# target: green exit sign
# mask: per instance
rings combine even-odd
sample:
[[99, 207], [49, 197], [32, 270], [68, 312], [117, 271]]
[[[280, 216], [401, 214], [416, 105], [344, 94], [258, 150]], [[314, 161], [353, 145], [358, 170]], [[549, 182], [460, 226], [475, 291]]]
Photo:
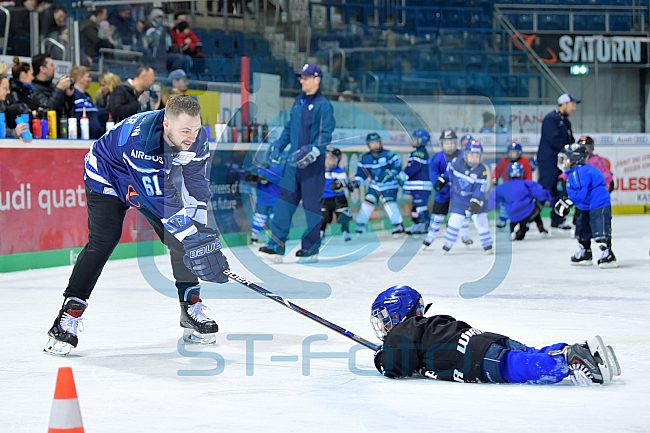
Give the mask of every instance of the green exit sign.
[[584, 75], [588, 74], [590, 68], [586, 65], [573, 65], [570, 67], [570, 71], [571, 75]]

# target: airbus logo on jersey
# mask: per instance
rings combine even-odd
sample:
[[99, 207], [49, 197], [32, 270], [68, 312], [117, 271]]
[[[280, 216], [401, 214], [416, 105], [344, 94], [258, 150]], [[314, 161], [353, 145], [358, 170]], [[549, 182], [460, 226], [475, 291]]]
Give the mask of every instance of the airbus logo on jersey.
[[131, 154], [130, 156], [137, 159], [150, 160], [157, 163], [164, 164], [164, 159], [162, 156], [156, 155], [147, 155], [144, 151], [132, 149]]

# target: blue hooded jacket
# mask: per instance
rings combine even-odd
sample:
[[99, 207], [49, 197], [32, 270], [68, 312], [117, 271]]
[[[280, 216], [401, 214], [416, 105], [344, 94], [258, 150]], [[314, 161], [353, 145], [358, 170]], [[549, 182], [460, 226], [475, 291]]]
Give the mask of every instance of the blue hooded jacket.
[[540, 184], [532, 181], [518, 178], [513, 178], [492, 189], [489, 195], [488, 211], [503, 203], [512, 222], [515, 223], [522, 221], [532, 213], [536, 205], [534, 200], [545, 201], [551, 201], [552, 199], [549, 191], [542, 188]]

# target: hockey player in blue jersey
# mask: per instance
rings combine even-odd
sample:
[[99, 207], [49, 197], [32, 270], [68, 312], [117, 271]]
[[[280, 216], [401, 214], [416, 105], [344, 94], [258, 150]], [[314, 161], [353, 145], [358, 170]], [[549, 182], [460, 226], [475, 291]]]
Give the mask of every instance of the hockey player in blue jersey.
[[[429, 164], [429, 173], [431, 181], [435, 182], [442, 174], [446, 172], [448, 165], [459, 155], [458, 142], [458, 138], [453, 130], [449, 129], [442, 131], [439, 139], [441, 151], [436, 153]], [[427, 236], [423, 242], [424, 247], [429, 247], [436, 237], [445, 218], [449, 212], [450, 193], [450, 189], [449, 185], [443, 185], [440, 189], [435, 192], [433, 209], [433, 213], [431, 217]], [[465, 218], [462, 223], [460, 233], [462, 242], [468, 246], [474, 243], [469, 236], [468, 232], [469, 228], [469, 218]], [[472, 140], [471, 135], [465, 135], [461, 141], [466, 143]]]
[[554, 211], [561, 217], [567, 216], [573, 206], [580, 210], [576, 233], [579, 243], [579, 249], [571, 258], [571, 265], [592, 265], [591, 238], [600, 244], [601, 255], [598, 261], [599, 268], [616, 268], [618, 264], [611, 247], [611, 198], [603, 174], [595, 167], [587, 163], [589, 156], [588, 150], [580, 143], [567, 144], [558, 155], [558, 168], [567, 174], [566, 188], [569, 198], [560, 198], [554, 207]]
[[486, 252], [492, 254], [492, 239], [490, 233], [487, 212], [486, 191], [488, 172], [486, 167], [481, 163], [483, 148], [480, 142], [473, 140], [466, 145], [461, 157], [455, 158], [448, 166], [447, 170], [437, 179], [434, 189], [439, 190], [449, 182], [451, 190], [450, 216], [448, 221], [443, 248], [445, 252], [450, 251], [456, 241], [465, 218], [471, 216], [480, 237], [481, 245]]
[[407, 234], [422, 234], [427, 233], [429, 218], [428, 202], [433, 186], [429, 176], [429, 159], [426, 147], [430, 144], [430, 135], [425, 129], [419, 129], [413, 132], [412, 139], [412, 146], [416, 149], [408, 155], [407, 165], [399, 175], [403, 182], [403, 189], [405, 194], [412, 196], [412, 205], [411, 216], [413, 220], [413, 225], [407, 230]]
[[[492, 210], [501, 204], [501, 209], [505, 209], [505, 216], [510, 219], [510, 229], [512, 240], [523, 240], [528, 230], [529, 223], [533, 221], [537, 221], [544, 202], [552, 200], [550, 192], [542, 188], [538, 183], [524, 178], [525, 174], [524, 166], [520, 163], [516, 161], [510, 164], [507, 170], [508, 180], [492, 189], [489, 196], [488, 210]], [[518, 225], [518, 229], [515, 233], [515, 231]]]
[[[88, 214], [89, 241], [79, 254], [64, 294], [64, 303], [48, 334], [50, 338], [44, 350], [48, 353], [61, 356], [67, 355], [78, 343], [77, 332], [89, 298], [107, 260], [120, 240], [124, 218], [129, 207], [137, 208], [152, 225], [157, 235], [170, 248], [172, 268], [181, 307], [180, 326], [186, 329], [185, 336], [186, 340], [213, 344], [219, 326], [205, 314], [206, 305], [202, 304], [197, 276], [206, 281], [224, 283], [229, 279], [223, 272], [229, 265], [221, 250], [218, 231], [207, 227], [207, 205], [210, 198], [209, 181], [206, 176], [209, 153], [207, 138], [201, 123], [200, 104], [188, 96], [178, 95], [170, 98], [164, 110], [135, 114], [116, 125], [92, 145], [85, 159], [85, 179]], [[180, 170], [182, 174], [182, 196], [173, 184], [174, 177]], [[138, 305], [135, 301], [124, 305]]]
[[338, 166], [341, 158], [341, 151], [336, 148], [328, 147], [325, 160], [325, 188], [323, 192], [321, 204], [322, 219], [321, 226], [321, 237], [323, 237], [328, 224], [332, 222], [334, 216], [336, 216], [336, 220], [341, 226], [342, 236], [345, 243], [350, 242], [349, 226], [352, 216], [345, 193], [348, 188], [348, 180], [344, 169]]
[[586, 386], [606, 383], [622, 373], [613, 347], [604, 345], [601, 336], [596, 336], [587, 341], [570, 345], [558, 343], [538, 349], [525, 345], [502, 334], [482, 331], [449, 315], [424, 316], [432, 304], [425, 306], [420, 293], [408, 286], [392, 286], [378, 295], [372, 305], [370, 320], [377, 336], [383, 343], [374, 358], [375, 367], [383, 375], [390, 378], [417, 376], [433, 379], [465, 383], [506, 383], [553, 384], [569, 377], [574, 384]]
[[404, 233], [403, 220], [396, 199], [399, 187], [398, 175], [402, 167], [400, 156], [382, 147], [381, 137], [376, 133], [369, 133], [365, 139], [370, 151], [362, 155], [358, 163], [355, 179], [351, 185], [356, 188], [367, 179], [369, 183], [369, 187], [356, 220], [356, 231], [359, 235], [366, 231], [366, 225], [375, 207], [381, 202], [393, 226], [392, 235]]
[[280, 164], [275, 165], [262, 166], [257, 170], [257, 174], [250, 174], [246, 176], [245, 181], [256, 183], [257, 195], [255, 206], [255, 211], [252, 223], [251, 242], [256, 244], [259, 240], [259, 233], [269, 227], [266, 222], [274, 217], [274, 209], [277, 203], [280, 192], [280, 184], [282, 177], [284, 166]]

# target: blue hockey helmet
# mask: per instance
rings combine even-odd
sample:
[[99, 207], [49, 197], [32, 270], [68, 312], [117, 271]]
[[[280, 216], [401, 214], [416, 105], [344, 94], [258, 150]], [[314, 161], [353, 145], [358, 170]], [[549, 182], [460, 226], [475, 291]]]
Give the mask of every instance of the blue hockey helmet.
[[465, 162], [468, 167], [476, 167], [481, 161], [482, 156], [483, 152], [483, 148], [480, 142], [476, 140], [472, 140], [466, 144], [464, 148], [463, 157]]
[[467, 134], [462, 137], [461, 136], [460, 142], [461, 148], [463, 148], [464, 149], [467, 144], [468, 143], [474, 140], [472, 136], [469, 134]]
[[430, 142], [430, 134], [426, 130], [422, 129], [418, 129], [413, 132], [412, 137], [412, 143], [413, 147], [418, 148], [427, 146]]
[[586, 164], [589, 154], [587, 148], [582, 145], [579, 143], [566, 144], [564, 148], [558, 155], [558, 161], [557, 165], [560, 170], [564, 172], [578, 165], [582, 165]]
[[523, 152], [522, 145], [516, 142], [512, 142], [508, 147], [507, 152], [507, 156], [510, 161], [513, 162], [517, 161], [521, 156]]
[[456, 154], [458, 147], [458, 139], [456, 133], [451, 129], [447, 129], [442, 132], [439, 139], [441, 148], [443, 153], [450, 156]]
[[521, 163], [514, 161], [516, 162], [513, 162], [509, 165], [507, 173], [509, 178], [522, 178], [523, 176], [524, 171], [523, 167]]
[[415, 290], [408, 286], [402, 285], [398, 286], [394, 286], [380, 293], [372, 304], [370, 321], [378, 338], [382, 340], [394, 326], [410, 317], [423, 316], [425, 308], [421, 295]]

